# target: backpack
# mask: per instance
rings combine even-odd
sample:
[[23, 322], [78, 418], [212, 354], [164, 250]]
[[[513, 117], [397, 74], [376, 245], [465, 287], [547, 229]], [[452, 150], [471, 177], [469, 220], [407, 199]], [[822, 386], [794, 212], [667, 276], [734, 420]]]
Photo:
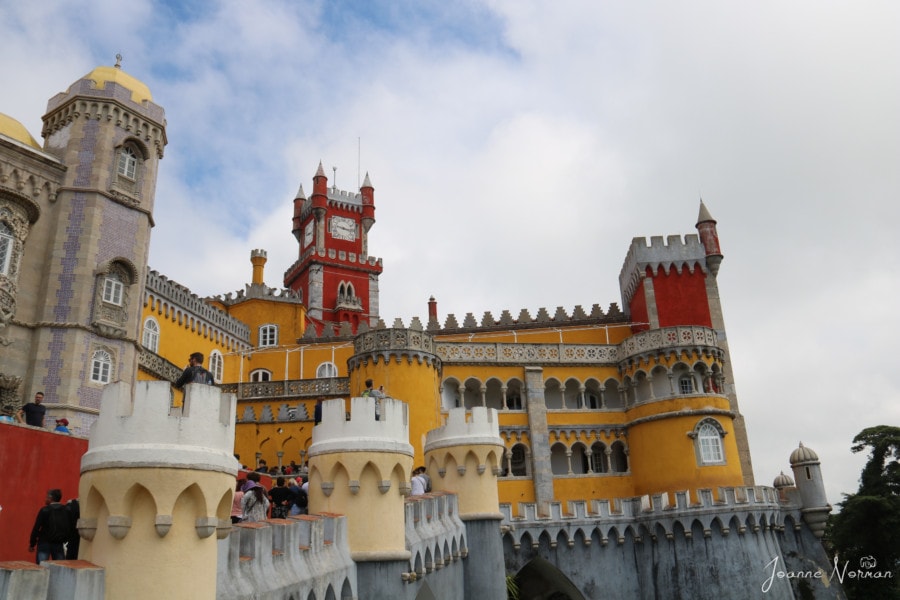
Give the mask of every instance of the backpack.
[[424, 480], [424, 484], [425, 492], [429, 494], [432, 490], [432, 485], [430, 476], [423, 472], [420, 477]]
[[308, 507], [308, 495], [301, 488], [296, 494], [294, 504], [300, 508], [304, 509]]
[[48, 507], [47, 525], [44, 533], [42, 541], [53, 543], [64, 543], [72, 537], [72, 517], [68, 508], [60, 504], [53, 504]]

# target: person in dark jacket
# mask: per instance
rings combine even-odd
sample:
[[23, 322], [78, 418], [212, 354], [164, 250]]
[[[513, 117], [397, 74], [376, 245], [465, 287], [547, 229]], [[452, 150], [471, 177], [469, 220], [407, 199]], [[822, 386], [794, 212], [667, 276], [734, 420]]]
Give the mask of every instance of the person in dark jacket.
[[173, 385], [176, 389], [183, 389], [186, 384], [191, 383], [199, 383], [211, 385], [215, 383], [214, 379], [211, 373], [202, 366], [204, 355], [199, 352], [194, 352], [189, 357], [189, 364], [184, 370], [182, 374]]
[[50, 489], [47, 494], [45, 505], [39, 510], [31, 533], [29, 545], [29, 552], [34, 552], [37, 548], [36, 563], [40, 564], [46, 560], [65, 560], [65, 550], [64, 545], [71, 537], [71, 533], [74, 527], [70, 511], [61, 502], [62, 495], [60, 489]]

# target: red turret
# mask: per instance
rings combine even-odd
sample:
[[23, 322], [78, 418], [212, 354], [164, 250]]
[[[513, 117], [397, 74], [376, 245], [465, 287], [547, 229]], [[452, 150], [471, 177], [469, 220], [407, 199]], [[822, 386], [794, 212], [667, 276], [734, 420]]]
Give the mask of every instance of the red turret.
[[311, 198], [311, 202], [313, 207], [319, 216], [323, 215], [327, 205], [327, 184], [328, 180], [325, 174], [320, 160], [317, 171], [313, 179], [313, 192]]
[[368, 172], [367, 172], [363, 183], [360, 189], [362, 200], [362, 222], [365, 232], [368, 232], [375, 221], [374, 212], [375, 212], [374, 201], [374, 189], [371, 183]]
[[716, 226], [717, 222], [713, 219], [701, 199], [698, 221], [696, 225], [706, 256], [706, 263], [709, 270], [713, 277], [716, 276], [723, 258], [719, 243]]

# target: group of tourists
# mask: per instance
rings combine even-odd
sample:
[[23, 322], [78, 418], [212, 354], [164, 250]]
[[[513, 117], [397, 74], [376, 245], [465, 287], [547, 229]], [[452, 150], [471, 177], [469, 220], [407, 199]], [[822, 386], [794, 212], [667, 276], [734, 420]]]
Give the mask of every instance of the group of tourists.
[[232, 523], [265, 521], [269, 518], [277, 519], [304, 514], [308, 512], [308, 481], [304, 482], [302, 477], [286, 479], [282, 476], [278, 476], [271, 490], [267, 490], [260, 482], [260, 474], [256, 472], [247, 473], [247, 478], [237, 480], [231, 515]]

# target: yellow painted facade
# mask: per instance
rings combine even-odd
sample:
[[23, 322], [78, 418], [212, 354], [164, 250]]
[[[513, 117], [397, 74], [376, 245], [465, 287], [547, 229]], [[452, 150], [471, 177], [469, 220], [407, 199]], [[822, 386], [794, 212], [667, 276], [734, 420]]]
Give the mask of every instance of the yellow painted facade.
[[[220, 351], [224, 361], [222, 388], [238, 395], [235, 449], [243, 464], [255, 469], [260, 458], [270, 467], [306, 466], [311, 443], [316, 400], [360, 396], [368, 378], [389, 397], [401, 400], [410, 406], [409, 438], [415, 466], [425, 464], [424, 444], [428, 432], [441, 426], [454, 406], [497, 408], [504, 451], [498, 458], [498, 494], [501, 503], [510, 503], [517, 515], [519, 502], [588, 501], [709, 487], [742, 485], [753, 477], [744, 470], [734, 419], [736, 402], [726, 391], [726, 353], [717, 341], [717, 331], [706, 323], [647, 328], [647, 323], [635, 324], [613, 304], [606, 315], [595, 306], [592, 314], [539, 314], [529, 322], [507, 318], [478, 324], [469, 317], [462, 327], [450, 321], [443, 327], [432, 317], [427, 326], [385, 327], [383, 323], [352, 333], [347, 329], [320, 336], [310, 329], [306, 306], [297, 298], [281, 296], [264, 285], [265, 252], [253, 250], [245, 293], [206, 300], [207, 305], [244, 326], [244, 339], [209, 337], [165, 314], [164, 302], [145, 302], [145, 318], [154, 314], [161, 325], [160, 354], [178, 365], [195, 348]], [[265, 337], [263, 329], [277, 328], [277, 340]], [[539, 373], [540, 380], [529, 379], [529, 372]]]

